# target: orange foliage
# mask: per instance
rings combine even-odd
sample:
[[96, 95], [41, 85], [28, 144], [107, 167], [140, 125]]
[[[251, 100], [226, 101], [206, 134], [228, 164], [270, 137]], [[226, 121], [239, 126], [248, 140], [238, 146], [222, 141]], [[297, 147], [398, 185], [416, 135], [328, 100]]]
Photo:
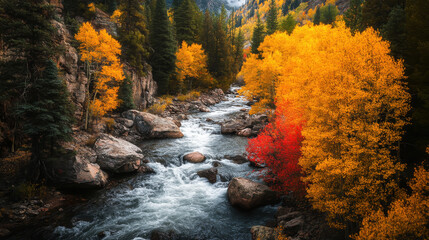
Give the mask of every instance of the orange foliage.
[[124, 78], [122, 67], [120, 63], [119, 56], [121, 53], [119, 41], [117, 41], [104, 29], [99, 32], [96, 31], [89, 22], [84, 22], [75, 37], [80, 43], [79, 49], [81, 56], [81, 61], [85, 62], [86, 64], [87, 75], [88, 79], [94, 79], [93, 91], [89, 92], [89, 82], [87, 86], [87, 99], [88, 103], [87, 112], [87, 118], [91, 116], [101, 117], [118, 106], [117, 93], [120, 84]]
[[176, 62], [176, 66], [178, 74], [178, 78], [180, 86], [185, 89], [190, 90], [196, 87], [209, 87], [213, 85], [213, 79], [208, 72], [207, 67], [207, 57], [204, 52], [200, 44], [195, 44], [188, 45], [184, 40], [182, 45], [176, 53], [177, 60]]
[[378, 211], [365, 218], [358, 236], [355, 237], [356, 240], [397, 240], [408, 239], [413, 240], [422, 239], [429, 239], [429, 196], [429, 171], [422, 166], [415, 170], [414, 178], [409, 185], [412, 190], [412, 194], [404, 199], [400, 199], [392, 203], [390, 209], [386, 216], [382, 211]]
[[326, 25], [297, 27], [292, 34], [278, 33], [267, 37], [258, 49], [262, 52], [262, 60], [252, 54], [243, 66], [242, 72], [246, 85], [243, 89], [246, 96], [257, 96], [263, 101], [277, 101], [277, 106], [286, 102], [291, 104], [291, 112], [301, 112], [305, 125], [302, 130], [303, 139], [302, 156], [299, 161], [306, 174], [305, 180], [308, 184], [308, 197], [316, 208], [327, 213], [332, 225], [342, 227], [345, 222], [359, 222], [362, 218], [375, 210], [381, 209], [397, 189], [396, 176], [403, 168], [394, 155], [407, 120], [405, 116], [409, 109], [409, 95], [403, 82], [404, 68], [401, 61], [396, 61], [390, 56], [389, 43], [382, 40], [378, 33], [371, 29], [353, 35], [340, 21], [335, 28]]

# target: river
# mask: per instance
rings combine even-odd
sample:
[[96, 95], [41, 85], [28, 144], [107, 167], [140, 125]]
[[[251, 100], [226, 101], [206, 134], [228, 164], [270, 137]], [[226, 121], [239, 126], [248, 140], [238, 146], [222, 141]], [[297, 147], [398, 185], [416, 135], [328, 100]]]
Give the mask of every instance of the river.
[[[77, 209], [69, 226], [57, 226], [53, 233], [55, 239], [100, 239], [97, 233], [104, 232], [104, 239], [150, 239], [151, 231], [158, 230], [164, 232], [174, 231], [176, 239], [221, 239], [230, 240], [251, 239], [250, 227], [254, 225], [262, 225], [268, 220], [273, 218], [276, 206], [268, 206], [249, 211], [243, 211], [230, 206], [227, 197], [227, 190], [228, 182], [234, 177], [238, 176], [257, 179], [248, 163], [236, 164], [224, 158], [225, 155], [236, 155], [245, 153], [247, 138], [220, 134], [220, 126], [207, 119], [220, 122], [239, 112], [243, 108], [247, 108], [245, 100], [233, 94], [227, 94], [227, 100], [210, 107], [211, 112], [190, 114], [189, 119], [182, 121], [181, 131], [185, 134], [183, 138], [145, 141], [140, 144], [146, 159], [150, 161], [148, 165], [154, 169], [157, 173], [138, 175], [111, 189], [104, 190], [95, 198]], [[197, 171], [210, 168], [215, 160], [222, 164], [218, 169], [218, 181], [214, 184], [210, 184], [205, 178], [201, 178], [197, 175]], [[196, 164], [183, 162], [182, 155], [198, 150], [208, 158], [204, 163]], [[232, 88], [233, 92], [238, 89]]]

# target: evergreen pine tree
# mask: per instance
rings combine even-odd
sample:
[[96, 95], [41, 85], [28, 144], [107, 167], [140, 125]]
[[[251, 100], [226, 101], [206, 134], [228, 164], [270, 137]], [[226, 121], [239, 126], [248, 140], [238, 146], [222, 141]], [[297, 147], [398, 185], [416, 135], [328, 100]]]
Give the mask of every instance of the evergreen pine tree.
[[282, 15], [285, 16], [288, 14], [289, 8], [290, 5], [285, 2], [282, 7]]
[[400, 5], [400, 6], [404, 6], [405, 0], [382, 0], [384, 1], [376, 0], [365, 0], [362, 11], [362, 15], [363, 23], [364, 27], [371, 27], [377, 30], [381, 29], [382, 26], [387, 23], [389, 14], [393, 7]]
[[321, 11], [319, 6], [318, 6], [315, 13], [314, 17], [313, 22], [315, 25], [319, 25], [321, 21]]
[[339, 12], [336, 6], [332, 4], [328, 4], [330, 5], [323, 7], [323, 9], [321, 9], [321, 22], [325, 24], [330, 24], [334, 23]]
[[362, 8], [363, 0], [351, 0], [349, 9], [344, 13], [344, 20], [346, 24], [346, 26], [350, 28], [353, 33], [357, 31], [363, 31], [364, 29], [362, 23]]
[[[41, 141], [57, 138], [64, 137], [69, 133], [69, 129], [62, 106], [62, 101], [67, 98], [55, 83], [59, 81], [54, 76], [52, 68], [48, 67], [49, 72], [44, 71], [47, 61], [60, 52], [56, 42], [56, 31], [51, 23], [55, 16], [54, 7], [48, 4], [43, 0], [18, 0], [12, 1], [0, 0], [0, 38], [4, 47], [7, 51], [1, 53], [0, 64], [2, 95], [0, 100], [3, 107], [1, 114], [5, 121], [15, 128], [17, 133], [21, 130], [31, 138], [32, 160], [33, 179], [38, 179], [43, 160], [41, 154], [44, 150], [45, 143]], [[44, 124], [55, 122], [52, 129], [39, 125], [42, 120]], [[11, 115], [12, 109], [18, 109], [20, 114]], [[48, 99], [52, 97], [59, 97], [54, 99]], [[14, 140], [17, 136], [11, 136]]]
[[402, 7], [398, 6], [393, 8], [389, 15], [389, 18], [386, 24], [381, 28], [381, 33], [384, 39], [388, 40], [391, 44], [391, 53], [395, 58], [400, 59], [404, 58], [406, 47], [406, 42], [405, 28], [406, 18], [405, 11]]
[[140, 76], [143, 76], [145, 71], [145, 65], [149, 56], [148, 47], [149, 49], [148, 33], [146, 19], [144, 15], [143, 0], [121, 0], [120, 11], [121, 9], [122, 14], [120, 18], [120, 25], [118, 29], [119, 39], [122, 46], [122, 56]]
[[269, 5], [269, 9], [267, 15], [267, 35], [270, 35], [274, 33], [277, 29], [278, 22], [277, 21], [277, 9], [276, 5], [275, 0], [271, 0]]
[[[62, 140], [69, 140], [72, 132], [71, 127], [73, 120], [73, 114], [69, 99], [69, 94], [65, 84], [62, 80], [58, 78], [58, 70], [54, 61], [48, 61], [44, 71], [40, 78], [33, 82], [29, 89], [26, 101], [19, 104], [16, 108], [16, 114], [22, 118], [23, 124], [23, 130], [32, 140], [32, 152], [40, 156], [45, 151], [53, 148], [58, 145], [57, 141]], [[39, 164], [44, 165], [43, 160], [39, 157]]]
[[129, 76], [126, 76], [126, 77], [123, 81], [118, 91], [118, 99], [120, 100], [120, 104], [118, 109], [116, 109], [120, 112], [123, 112], [131, 109], [135, 109], [136, 107], [134, 103], [133, 94], [133, 89], [132, 82]]
[[252, 39], [251, 44], [251, 52], [255, 54], [259, 54], [258, 48], [261, 43], [263, 42], [265, 35], [264, 30], [264, 26], [261, 22], [259, 12], [257, 15], [257, 22], [255, 27], [253, 31]]
[[244, 44], [245, 40], [243, 32], [240, 29], [234, 42], [234, 50], [235, 48], [234, 57], [235, 68], [234, 70], [235, 72], [239, 72], [242, 66], [243, 62], [243, 52]]
[[294, 9], [298, 8], [301, 3], [301, 0], [294, 0], [291, 4], [290, 10], [294, 10]]
[[410, 126], [405, 139], [406, 142], [404, 152], [409, 155], [406, 156], [408, 161], [416, 161], [416, 159], [421, 161], [427, 158], [425, 154], [425, 150], [429, 143], [429, 67], [429, 14], [428, 16], [429, 6], [426, 0], [414, 0], [406, 2], [406, 35], [407, 51], [405, 59], [406, 60], [408, 80], [412, 98], [412, 125]]
[[176, 39], [179, 45], [184, 41], [190, 44], [197, 42], [198, 38], [198, 34], [200, 21], [200, 12], [194, 0], [182, 0], [180, 5], [174, 13], [174, 17], [176, 34]]
[[175, 57], [176, 45], [171, 30], [171, 28], [167, 13], [166, 7], [165, 0], [157, 0], [153, 15], [152, 22], [150, 38], [152, 48], [154, 52], [151, 57], [151, 64], [153, 71], [153, 76], [158, 85], [158, 94], [164, 94], [168, 93], [169, 79], [175, 68], [175, 63], [176, 55]]

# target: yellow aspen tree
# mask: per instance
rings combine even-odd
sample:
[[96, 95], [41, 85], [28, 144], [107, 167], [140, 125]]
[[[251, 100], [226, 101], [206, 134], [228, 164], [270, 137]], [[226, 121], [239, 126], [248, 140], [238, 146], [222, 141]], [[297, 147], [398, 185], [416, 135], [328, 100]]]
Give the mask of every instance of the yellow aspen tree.
[[207, 57], [204, 52], [200, 44], [195, 44], [188, 45], [184, 40], [181, 46], [176, 53], [176, 66], [178, 75], [179, 85], [183, 88], [190, 90], [197, 87], [211, 87], [213, 84], [213, 79], [208, 72], [207, 67]]
[[346, 223], [359, 223], [365, 215], [388, 206], [389, 200], [397, 189], [396, 177], [404, 168], [397, 160], [398, 147], [404, 127], [407, 123], [406, 115], [409, 110], [410, 97], [402, 80], [404, 76], [404, 69], [402, 61], [397, 61], [390, 56], [389, 43], [382, 40], [378, 33], [371, 29], [352, 35], [349, 29], [340, 21], [336, 27], [325, 25], [314, 26], [308, 25], [296, 28], [292, 34], [278, 33], [267, 37], [260, 47], [262, 59], [258, 61], [257, 56], [251, 56], [244, 65], [242, 71], [246, 84], [245, 90], [259, 96], [268, 90], [269, 82], [265, 79], [270, 73], [264, 71], [264, 62], [276, 64], [276, 81], [274, 81], [277, 105], [283, 102], [301, 112], [305, 124], [302, 130], [303, 141], [302, 146], [302, 156], [299, 161], [306, 175], [308, 197], [316, 209], [326, 212], [332, 225], [338, 227], [344, 227]]
[[386, 216], [382, 211], [378, 211], [365, 218], [359, 233], [355, 238], [357, 240], [402, 240], [407, 239], [412, 240], [425, 239], [429, 239], [429, 183], [429, 171], [422, 166], [421, 166], [415, 170], [413, 181], [412, 179], [409, 185], [412, 190], [412, 194], [401, 199], [399, 199], [392, 203]]
[[[84, 22], [75, 37], [80, 43], [79, 49], [81, 56], [81, 61], [84, 62], [88, 80], [86, 87], [86, 100], [87, 102], [85, 116], [85, 129], [88, 129], [88, 123], [92, 116], [99, 117], [114, 109], [118, 106], [117, 92], [119, 88], [119, 84], [123, 81], [124, 77], [122, 67], [120, 63], [119, 57], [121, 53], [119, 41], [117, 41], [104, 29], [99, 32], [96, 31], [89, 22]], [[90, 87], [93, 82], [93, 86], [90, 92]]]

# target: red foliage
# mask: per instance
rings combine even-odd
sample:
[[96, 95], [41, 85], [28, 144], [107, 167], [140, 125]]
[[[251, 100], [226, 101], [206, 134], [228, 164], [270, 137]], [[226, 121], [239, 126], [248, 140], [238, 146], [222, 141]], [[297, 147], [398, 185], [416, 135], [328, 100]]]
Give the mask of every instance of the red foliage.
[[303, 138], [301, 134], [302, 124], [297, 124], [291, 123], [291, 119], [278, 113], [277, 116], [273, 122], [267, 125], [261, 133], [256, 138], [249, 140], [249, 144], [246, 150], [249, 154], [248, 157], [250, 161], [258, 165], [264, 165], [268, 168], [261, 171], [262, 175], [261, 176], [268, 185], [274, 190], [287, 193], [291, 191], [298, 195], [302, 195], [304, 192], [304, 183], [301, 181], [302, 173], [301, 167], [298, 165], [298, 161], [301, 156], [301, 145]]

